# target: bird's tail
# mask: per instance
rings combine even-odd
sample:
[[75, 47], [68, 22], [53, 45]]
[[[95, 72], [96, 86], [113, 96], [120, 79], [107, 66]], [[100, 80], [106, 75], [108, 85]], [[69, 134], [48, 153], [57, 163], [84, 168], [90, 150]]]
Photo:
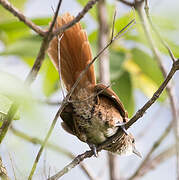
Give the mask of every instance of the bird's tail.
[[[92, 59], [92, 54], [89, 42], [85, 30], [83, 30], [80, 24], [81, 23], [76, 23], [76, 24], [67, 30], [62, 34], [62, 38], [60, 39], [58, 43], [57, 37], [56, 37], [51, 41], [49, 46], [48, 53], [56, 68], [58, 69], [59, 65], [59, 60], [60, 59], [60, 63], [61, 73], [62, 79], [66, 87], [67, 91], [69, 91], [72, 87], [78, 78], [80, 74], [90, 62]], [[94, 67], [92, 64], [90, 67], [78, 84], [78, 88], [84, 87], [88, 85], [94, 85], [96, 84], [95, 79]], [[60, 17], [57, 18], [57, 22], [55, 25], [54, 30], [55, 30], [68, 23], [74, 19], [75, 18], [68, 13], [66, 13]], [[61, 57], [59, 58], [58, 58], [59, 55]], [[59, 51], [57, 50], [60, 49]]]

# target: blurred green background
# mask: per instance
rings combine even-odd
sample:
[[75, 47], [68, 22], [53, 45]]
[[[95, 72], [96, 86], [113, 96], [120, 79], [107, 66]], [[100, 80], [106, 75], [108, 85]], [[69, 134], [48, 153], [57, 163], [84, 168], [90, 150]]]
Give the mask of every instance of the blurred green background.
[[[36, 34], [25, 25], [0, 6], [0, 126], [4, 117], [13, 101], [18, 101], [21, 106], [14, 119], [13, 126], [29, 135], [43, 139], [53, 118], [59, 106], [53, 106], [53, 102], [58, 102], [62, 99], [61, 88], [59, 84], [59, 77], [47, 54], [37, 79], [31, 88], [25, 86], [23, 82], [33, 64], [39, 50], [42, 38]], [[121, 38], [109, 47], [110, 56], [110, 64], [111, 82], [114, 82], [113, 88], [124, 104], [131, 117], [138, 108], [142, 106], [147, 99], [155, 92], [163, 80], [162, 74], [148, 46], [138, 15], [134, 16], [134, 11], [122, 4], [115, 1], [111, 0], [107, 1], [108, 19], [108, 24], [112, 29], [112, 19], [116, 5], [117, 16], [115, 26], [115, 33], [119, 31], [131, 21], [135, 16], [137, 22], [135, 26]], [[39, 146], [28, 143], [15, 136], [10, 129], [8, 134], [0, 148], [0, 153], [13, 180], [14, 178], [13, 168], [18, 179], [26, 179], [33, 162]], [[179, 42], [178, 38], [179, 26], [179, 20], [177, 22], [179, 2], [175, 0], [169, 2], [166, 0], [161, 1], [151, 0], [150, 5], [150, 11], [153, 22], [163, 38], [169, 45], [176, 57], [179, 57]], [[153, 133], [149, 130], [137, 141], [140, 151], [145, 154], [147, 150], [157, 138], [171, 119], [171, 114], [168, 103], [166, 92], [164, 92], [158, 101], [138, 123], [131, 128], [135, 135], [139, 133], [152, 122], [152, 129]], [[53, 11], [58, 1], [42, 0], [14, 0], [9, 1], [26, 14], [36, 24], [46, 29], [54, 13]], [[44, 179], [45, 175], [44, 172], [52, 174], [64, 166], [70, 160], [62, 153], [55, 153], [47, 148], [44, 153], [35, 175], [35, 179]], [[50, 141], [76, 154], [85, 151], [87, 146], [62, 130], [59, 121], [50, 140]], [[82, 20], [82, 24], [87, 30], [94, 57], [97, 52], [98, 25], [96, 7], [94, 7]], [[175, 158], [171, 159], [152, 172], [143, 178], [146, 179], [175, 179]], [[129, 176], [141, 161], [135, 157], [119, 157], [121, 161], [121, 170], [123, 174]], [[70, 0], [62, 3], [60, 14], [68, 11], [75, 16], [87, 1], [79, 0]], [[171, 61], [166, 50], [158, 41], [154, 34], [153, 35], [157, 46], [162, 54], [163, 62], [168, 71], [171, 65]], [[103, 151], [98, 159], [92, 158], [88, 161], [90, 165], [99, 164], [96, 171], [100, 173], [104, 166], [106, 160]], [[78, 167], [73, 170], [61, 179], [70, 179], [74, 178], [86, 179], [86, 177]], [[166, 142], [158, 151], [159, 152], [173, 142], [173, 134], [171, 133]], [[131, 162], [133, 166], [129, 171], [127, 175], [125, 173], [125, 167]], [[173, 166], [172, 172], [165, 171], [168, 166]], [[98, 64], [96, 61], [95, 66], [96, 73], [98, 79]], [[174, 79], [174, 83], [179, 80], [177, 72]], [[107, 176], [108, 172], [104, 172], [104, 180]], [[179, 96], [178, 90], [176, 95]]]

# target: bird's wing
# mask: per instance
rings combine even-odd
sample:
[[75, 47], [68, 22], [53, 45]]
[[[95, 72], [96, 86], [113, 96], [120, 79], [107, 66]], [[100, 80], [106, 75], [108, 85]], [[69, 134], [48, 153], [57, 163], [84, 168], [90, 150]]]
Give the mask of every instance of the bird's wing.
[[95, 86], [95, 90], [97, 93], [102, 92], [99, 94], [99, 98], [100, 96], [104, 96], [108, 98], [112, 101], [113, 101], [116, 107], [120, 113], [121, 115], [124, 119], [124, 121], [126, 121], [127, 123], [128, 119], [128, 114], [124, 107], [124, 106], [118, 97], [115, 93], [111, 88], [106, 88], [108, 87], [102, 84], [98, 84]]

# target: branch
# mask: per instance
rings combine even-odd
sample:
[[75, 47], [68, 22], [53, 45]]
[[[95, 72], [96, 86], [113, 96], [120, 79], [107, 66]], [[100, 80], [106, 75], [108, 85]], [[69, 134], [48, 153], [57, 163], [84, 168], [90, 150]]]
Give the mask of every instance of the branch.
[[7, 1], [9, 0], [0, 0], [0, 4], [6, 9], [19, 19], [20, 21], [24, 22], [27, 26], [33, 30], [38, 34], [43, 37], [44, 35], [45, 37], [45, 31], [44, 31], [39, 27], [31, 21], [26, 17], [25, 17], [23, 13], [22, 13], [9, 2]]
[[131, 2], [129, 2], [125, 0], [117, 0], [120, 2], [130, 7], [134, 7], [135, 5], [134, 1], [133, 3]]
[[125, 126], [126, 128], [127, 129], [140, 118], [143, 116], [146, 111], [159, 97], [174, 75], [177, 70], [179, 70], [179, 60], [178, 60], [174, 62], [171, 69], [163, 83], [162, 83], [157, 91], [153, 94], [152, 98], [148, 100], [146, 104], [140, 109], [136, 112], [136, 113]]
[[[29, 136], [29, 135], [22, 132], [13, 127], [10, 128], [10, 129], [14, 135], [22, 139], [35, 145], [42, 145], [43, 143], [44, 142], [40, 139], [35, 137]], [[74, 154], [73, 154], [67, 150], [52, 143], [48, 142], [47, 141], [46, 147], [47, 147], [52, 150], [59, 153], [63, 154], [71, 159], [75, 158]], [[87, 168], [86, 164], [82, 163], [80, 165], [82, 169], [86, 174], [90, 180], [96, 180], [96, 179], [92, 171], [90, 171], [88, 167]]]
[[164, 41], [155, 27], [151, 19], [149, 12], [148, 0], [145, 0], [145, 6], [144, 7], [147, 18], [149, 23], [152, 28], [152, 29], [156, 35], [156, 36], [166, 49], [167, 49], [170, 56], [173, 62], [177, 60], [176, 59], [172, 51], [166, 42]]

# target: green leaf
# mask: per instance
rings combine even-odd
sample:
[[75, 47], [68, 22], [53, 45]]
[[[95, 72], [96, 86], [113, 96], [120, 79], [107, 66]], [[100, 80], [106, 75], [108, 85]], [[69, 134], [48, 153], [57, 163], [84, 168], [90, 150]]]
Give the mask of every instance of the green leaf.
[[131, 117], [134, 112], [135, 105], [134, 101], [133, 90], [132, 82], [131, 78], [130, 73], [124, 70], [119, 77], [115, 79], [111, 82], [115, 83], [112, 87], [112, 88], [118, 96], [124, 105], [124, 106], [127, 110], [129, 114], [129, 117]]
[[[9, 19], [11, 20], [5, 20], [7, 21], [0, 22], [0, 38], [3, 42], [6, 45], [10, 44], [14, 42], [19, 39], [21, 39], [25, 37], [32, 36], [31, 33], [31, 29], [26, 25], [23, 22], [15, 20]], [[51, 19], [52, 18], [48, 18], [44, 17], [46, 18], [35, 18], [31, 20], [37, 25], [40, 26], [47, 26], [49, 23]], [[34, 34], [33, 37], [35, 37]]]
[[59, 88], [59, 76], [57, 71], [52, 63], [48, 58], [44, 63], [43, 66], [44, 70], [43, 77], [43, 90], [44, 94], [48, 97], [58, 90]]
[[[0, 104], [2, 113], [6, 114], [7, 113], [12, 102], [16, 102], [21, 105], [21, 110], [22, 108], [24, 112], [34, 112], [35, 105], [33, 96], [28, 86], [24, 84], [24, 82], [18, 78], [17, 78], [13, 75], [0, 71], [0, 95], [1, 102]], [[16, 118], [18, 118], [18, 112]]]
[[121, 73], [122, 70], [123, 72], [122, 67], [122, 65], [125, 59], [125, 54], [123, 52], [112, 50], [110, 50], [110, 67], [111, 75], [111, 79], [115, 79], [117, 76], [118, 78]]
[[[8, 97], [7, 97], [1, 94], [0, 95], [0, 122], [2, 122], [4, 118], [7, 114], [9, 110], [10, 106], [11, 108], [12, 102]], [[18, 111], [14, 117], [14, 120], [19, 120], [20, 119], [20, 115]]]
[[[0, 31], [4, 31], [8, 32], [11, 31], [9, 32], [16, 31], [22, 29], [29, 29], [29, 28], [24, 22], [10, 19], [11, 20], [8, 20], [0, 22]], [[49, 23], [51, 19], [52, 18], [45, 17], [41, 18], [34, 18], [30, 20], [36, 24], [36, 25], [41, 26], [47, 26]]]
[[[155, 60], [149, 55], [143, 51], [136, 48], [135, 48], [131, 50], [132, 56], [131, 60], [126, 61], [124, 65], [125, 69], [127, 69], [132, 75], [133, 83], [137, 89], [138, 87], [143, 93], [149, 97], [151, 97], [153, 94], [158, 88], [163, 81], [164, 79], [162, 74]], [[162, 102], [166, 99], [166, 92], [164, 91], [158, 100]]]
[[0, 53], [0, 55], [16, 55], [22, 57], [36, 57], [39, 50], [40, 49], [41, 37], [34, 35], [32, 35], [26, 38], [23, 38], [15, 42], [10, 45], [7, 46], [4, 51]]
[[[135, 18], [133, 12], [130, 12], [121, 17], [116, 19], [115, 24], [115, 31], [118, 32], [126, 26], [129, 22]], [[130, 33], [130, 31], [126, 33], [125, 36], [129, 33]]]
[[170, 19], [170, 17], [164, 17], [157, 15], [153, 15], [151, 18], [153, 23], [155, 26], [156, 27], [160, 29], [160, 31], [175, 30], [177, 29], [176, 21], [174, 19]]
[[161, 83], [164, 79], [161, 71], [159, 67], [158, 66], [157, 62], [148, 54], [141, 50], [136, 48], [134, 48], [134, 50], [133, 48], [131, 52], [132, 54], [132, 58], [134, 62], [135, 63], [139, 66], [142, 72], [146, 75], [158, 85], [162, 84]]

